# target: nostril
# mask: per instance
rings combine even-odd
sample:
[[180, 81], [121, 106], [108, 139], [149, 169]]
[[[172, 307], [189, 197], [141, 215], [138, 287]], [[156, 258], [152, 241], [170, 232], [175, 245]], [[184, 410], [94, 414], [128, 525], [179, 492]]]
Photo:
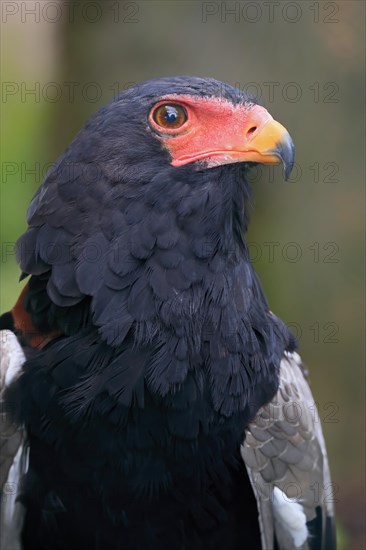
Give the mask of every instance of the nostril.
[[250, 137], [257, 129], [257, 127], [255, 126], [251, 127], [247, 132], [247, 136]]

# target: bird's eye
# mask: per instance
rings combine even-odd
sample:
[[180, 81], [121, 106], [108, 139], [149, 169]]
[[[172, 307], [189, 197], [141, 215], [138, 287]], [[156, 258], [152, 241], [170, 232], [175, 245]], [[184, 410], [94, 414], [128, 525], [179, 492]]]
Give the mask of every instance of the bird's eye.
[[153, 114], [153, 119], [157, 125], [165, 129], [178, 129], [187, 121], [188, 117], [187, 113], [184, 107], [180, 105], [176, 104], [164, 104], [157, 107]]

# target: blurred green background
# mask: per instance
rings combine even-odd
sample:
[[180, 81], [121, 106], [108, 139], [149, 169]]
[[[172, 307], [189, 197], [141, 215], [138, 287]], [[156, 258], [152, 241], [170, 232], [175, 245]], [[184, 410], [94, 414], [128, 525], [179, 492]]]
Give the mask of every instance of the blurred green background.
[[1, 67], [2, 90], [1, 101], [1, 312], [11, 307], [20, 291], [19, 273], [11, 247], [25, 229], [26, 207], [52, 161], [56, 159], [91, 114], [117, 92], [132, 83], [158, 76], [184, 74], [211, 76], [230, 83], [259, 96], [272, 115], [289, 129], [298, 151], [292, 180], [284, 183], [280, 168], [260, 170], [252, 175], [255, 208], [248, 240], [272, 310], [290, 324], [299, 339], [301, 355], [310, 369], [312, 387], [325, 432], [334, 484], [328, 496], [335, 499], [338, 513], [340, 548], [366, 549], [364, 517], [365, 469], [364, 347], [365, 331], [364, 306], [364, 177], [365, 146], [364, 135], [364, 1], [318, 2], [186, 2], [177, 1], [33, 2], [2, 2]]

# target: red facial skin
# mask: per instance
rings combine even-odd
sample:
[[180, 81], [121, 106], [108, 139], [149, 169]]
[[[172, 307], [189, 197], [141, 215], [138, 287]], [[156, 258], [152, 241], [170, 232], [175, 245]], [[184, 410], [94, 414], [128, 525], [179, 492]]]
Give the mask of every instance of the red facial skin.
[[[218, 98], [200, 98], [187, 95], [169, 95], [161, 98], [151, 111], [149, 118], [150, 126], [158, 133], [158, 138], [170, 153], [172, 165], [177, 167], [200, 160], [205, 160], [208, 166], [247, 161], [269, 164], [281, 162], [279, 156], [274, 154], [276, 147], [288, 134], [285, 128], [275, 121], [265, 108], [251, 103], [235, 105], [226, 100]], [[188, 115], [186, 122], [180, 128], [174, 129], [161, 127], [154, 121], [153, 114], [158, 107], [165, 104], [178, 104], [184, 107]]]

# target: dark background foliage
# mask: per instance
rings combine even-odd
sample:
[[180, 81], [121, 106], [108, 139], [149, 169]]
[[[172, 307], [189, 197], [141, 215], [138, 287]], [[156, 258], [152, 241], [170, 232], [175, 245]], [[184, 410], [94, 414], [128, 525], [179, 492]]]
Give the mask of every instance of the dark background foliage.
[[280, 168], [263, 169], [252, 174], [255, 209], [248, 237], [254, 261], [273, 311], [289, 323], [299, 339], [301, 356], [310, 368], [312, 387], [324, 428], [335, 485], [329, 489], [329, 498], [335, 498], [339, 517], [340, 548], [365, 549], [364, 508], [364, 308], [364, 109], [364, 1], [239, 2], [141, 1], [75, 2], [71, 1], [2, 2], [1, 197], [1, 231], [2, 245], [1, 312], [12, 306], [19, 292], [18, 271], [12, 249], [13, 243], [25, 228], [26, 207], [51, 162], [56, 159], [90, 115], [117, 92], [134, 82], [165, 75], [187, 74], [216, 77], [258, 96], [274, 117], [287, 127], [296, 143], [297, 157], [292, 179], [284, 183]]

